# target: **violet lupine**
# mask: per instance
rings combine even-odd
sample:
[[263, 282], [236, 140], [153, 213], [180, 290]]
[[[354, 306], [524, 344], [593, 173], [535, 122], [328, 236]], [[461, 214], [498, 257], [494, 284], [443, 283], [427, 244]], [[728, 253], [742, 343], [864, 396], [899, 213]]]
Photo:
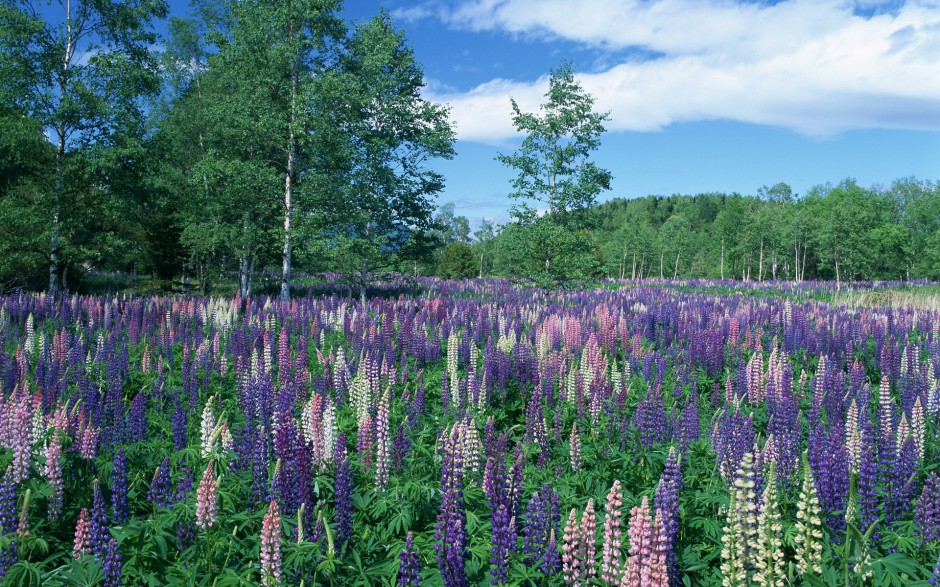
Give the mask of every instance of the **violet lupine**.
[[91, 524], [89, 512], [87, 508], [82, 508], [76, 524], [73, 543], [73, 557], [78, 560], [82, 555], [91, 553]]
[[44, 468], [44, 474], [52, 491], [48, 499], [47, 519], [54, 520], [62, 513], [64, 492], [61, 459], [61, 446], [54, 434], [53, 438], [46, 448], [46, 462]]
[[551, 575], [560, 571], [560, 561], [557, 546], [554, 542], [554, 537], [560, 522], [559, 497], [548, 485], [543, 485], [541, 489], [534, 492], [526, 507], [522, 529], [523, 539], [523, 552], [525, 563], [536, 568], [546, 575]]
[[627, 560], [620, 583], [621, 587], [668, 587], [668, 572], [666, 568], [665, 545], [663, 541], [659, 516], [654, 519], [650, 514], [648, 497], [644, 496], [640, 505], [631, 509], [631, 513], [628, 532], [630, 543]]
[[93, 506], [91, 511], [90, 528], [90, 543], [91, 551], [94, 555], [96, 559], [101, 560], [104, 555], [109, 535], [109, 527], [105, 512], [105, 504], [98, 479], [93, 480]]
[[12, 540], [7, 547], [7, 548], [0, 550], [0, 581], [4, 578], [11, 567], [19, 561], [17, 550], [17, 540]]
[[217, 500], [218, 496], [217, 489], [218, 480], [215, 478], [213, 470], [213, 461], [209, 460], [197, 490], [196, 513], [196, 526], [204, 530], [212, 527], [216, 521], [217, 509]]
[[601, 579], [610, 584], [615, 584], [619, 582], [621, 566], [621, 551], [622, 539], [621, 520], [623, 501], [623, 495], [621, 489], [621, 484], [619, 480], [615, 480], [608, 494], [605, 506], [605, 517], [603, 539], [601, 571]]
[[468, 585], [465, 568], [465, 560], [469, 542], [466, 532], [466, 514], [464, 509], [462, 452], [458, 430], [456, 426], [444, 440], [442, 474], [442, 503], [435, 527], [435, 549], [438, 553], [437, 560], [445, 587], [464, 587]]
[[921, 542], [940, 540], [940, 479], [935, 472], [929, 472], [916, 506], [916, 521], [921, 531]]
[[663, 473], [655, 493], [654, 502], [656, 509], [662, 511], [663, 531], [667, 549], [667, 562], [671, 583], [679, 584], [679, 575], [675, 552], [675, 547], [679, 529], [679, 493], [682, 489], [683, 483], [681, 468], [681, 457], [673, 446], [667, 456]]
[[336, 538], [338, 545], [343, 546], [353, 535], [353, 498], [354, 482], [352, 469], [347, 455], [345, 434], [341, 431], [338, 435], [334, 457], [337, 463], [334, 484], [334, 504], [336, 528]]
[[404, 546], [399, 556], [399, 570], [397, 587], [420, 587], [420, 580], [421, 564], [419, 554], [414, 544], [413, 534], [410, 530], [406, 537]]
[[169, 507], [171, 500], [172, 485], [171, 483], [169, 457], [164, 457], [164, 459], [155, 471], [148, 493], [147, 499], [157, 507]]
[[123, 524], [128, 518], [128, 507], [127, 503], [128, 485], [128, 465], [124, 449], [120, 448], [114, 455], [112, 471], [111, 497], [112, 507], [112, 521], [116, 524]]
[[7, 534], [13, 531], [17, 524], [17, 495], [16, 484], [13, 480], [13, 476], [12, 467], [8, 467], [6, 472], [0, 482], [0, 534]]
[[492, 514], [492, 542], [490, 564], [492, 576], [490, 583], [494, 585], [506, 584], [508, 575], [509, 555], [514, 549], [516, 540], [515, 529], [515, 524], [505, 503], [500, 503], [498, 507]]
[[117, 542], [115, 538], [111, 537], [106, 546], [104, 557], [102, 564], [104, 575], [103, 587], [119, 587], [123, 584], [121, 578], [122, 572], [122, 561]]
[[262, 523], [260, 557], [262, 583], [263, 587], [269, 587], [280, 584], [281, 576], [281, 548], [280, 543], [281, 533], [279, 508], [276, 500], [271, 500], [269, 506]]

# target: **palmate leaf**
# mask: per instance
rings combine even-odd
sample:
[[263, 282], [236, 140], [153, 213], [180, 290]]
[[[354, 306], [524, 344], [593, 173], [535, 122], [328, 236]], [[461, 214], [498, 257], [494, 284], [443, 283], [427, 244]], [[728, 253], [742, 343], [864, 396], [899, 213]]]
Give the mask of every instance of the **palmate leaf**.
[[905, 586], [928, 587], [927, 578], [931, 575], [930, 571], [922, 566], [915, 560], [900, 553], [892, 553], [883, 557], [874, 559], [873, 564], [876, 585], [887, 587], [900, 587]]

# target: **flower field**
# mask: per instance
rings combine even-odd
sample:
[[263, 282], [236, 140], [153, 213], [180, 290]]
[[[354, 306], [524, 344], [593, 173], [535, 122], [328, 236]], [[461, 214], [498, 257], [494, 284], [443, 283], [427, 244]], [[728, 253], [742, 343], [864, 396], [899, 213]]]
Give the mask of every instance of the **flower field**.
[[452, 282], [428, 279], [409, 292], [390, 284], [365, 301], [328, 293], [285, 302], [264, 298], [0, 296], [0, 532], [0, 574], [8, 585], [600, 585], [646, 586], [935, 585], [940, 569], [940, 441], [940, 314], [926, 309], [829, 306], [829, 284], [732, 286], [727, 282], [626, 282], [595, 289], [547, 291], [496, 280]]

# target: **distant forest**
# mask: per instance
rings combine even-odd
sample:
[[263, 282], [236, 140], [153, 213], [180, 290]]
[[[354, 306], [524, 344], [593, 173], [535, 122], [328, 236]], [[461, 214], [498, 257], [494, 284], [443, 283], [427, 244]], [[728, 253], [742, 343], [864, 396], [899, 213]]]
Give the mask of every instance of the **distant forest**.
[[169, 16], [166, 2], [73, 1], [59, 5], [21, 0], [0, 3], [0, 290], [91, 291], [102, 275], [136, 276], [149, 283], [138, 290], [278, 292], [285, 299], [324, 272], [360, 290], [378, 274], [391, 272], [449, 277], [524, 276], [549, 284], [564, 279], [705, 277], [750, 280], [855, 280], [940, 279], [940, 194], [936, 183], [905, 179], [885, 188], [864, 188], [849, 180], [797, 196], [782, 182], [750, 196], [713, 194], [608, 200], [612, 175], [592, 162], [610, 113], [597, 112], [567, 62], [552, 71], [549, 91], [539, 113], [525, 113], [512, 101], [513, 123], [524, 139], [515, 153], [499, 155], [498, 161], [520, 173], [506, 190], [512, 220], [500, 227], [486, 221], [475, 228], [449, 204], [436, 208], [434, 202], [446, 198], [445, 182], [431, 162], [454, 157], [456, 135], [447, 106], [423, 98], [424, 74], [405, 35], [385, 12], [352, 27], [343, 19], [341, 2], [316, 0], [197, 3], [188, 18], [170, 17], [166, 36], [157, 36], [153, 23]]

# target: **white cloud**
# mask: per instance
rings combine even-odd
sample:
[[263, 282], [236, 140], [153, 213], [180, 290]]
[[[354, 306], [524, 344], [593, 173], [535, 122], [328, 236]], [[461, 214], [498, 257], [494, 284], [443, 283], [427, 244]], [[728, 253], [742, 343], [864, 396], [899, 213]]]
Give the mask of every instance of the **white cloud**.
[[[940, 129], [940, 3], [926, 0], [880, 3], [869, 0], [787, 0], [771, 6], [720, 0], [470, 0], [453, 5], [423, 4], [410, 14], [415, 18], [436, 18], [452, 28], [475, 31], [494, 31], [522, 37], [569, 41], [611, 51], [639, 47], [658, 56], [645, 61], [631, 60], [614, 65], [603, 71], [579, 76], [585, 88], [597, 98], [599, 108], [611, 111], [610, 131], [654, 131], [675, 122], [724, 119], [784, 127], [810, 135], [822, 136], [860, 128]], [[451, 103], [461, 139], [497, 143], [515, 135], [510, 122], [510, 95], [526, 110], [536, 109], [547, 86], [547, 76], [534, 81], [494, 79], [465, 92], [429, 91], [430, 98]]]

